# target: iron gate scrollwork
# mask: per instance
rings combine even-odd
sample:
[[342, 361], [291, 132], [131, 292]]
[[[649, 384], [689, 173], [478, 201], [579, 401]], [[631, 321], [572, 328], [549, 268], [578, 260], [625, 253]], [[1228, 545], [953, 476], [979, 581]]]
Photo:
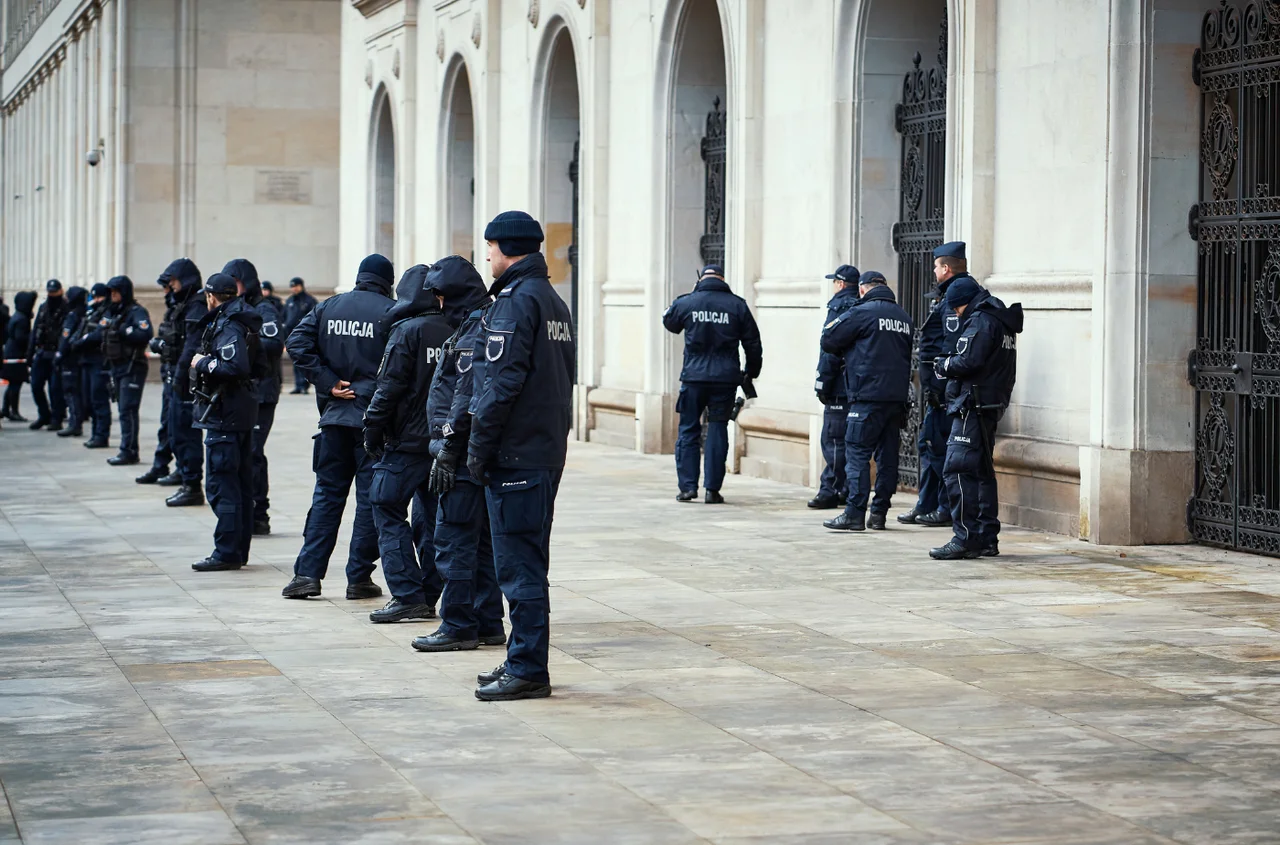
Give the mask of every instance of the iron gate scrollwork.
[[[581, 348], [577, 345], [579, 338], [579, 242], [580, 228], [580, 139], [574, 141], [573, 153], [567, 175], [572, 187], [571, 242], [568, 249], [567, 259], [570, 265], [570, 300], [569, 305], [576, 349]], [[575, 357], [574, 383], [577, 382]]]
[[1244, 4], [1224, 1], [1206, 14], [1193, 64], [1193, 78], [1202, 91], [1200, 201], [1192, 208], [1189, 220], [1190, 235], [1198, 242], [1197, 345], [1189, 360], [1189, 377], [1196, 391], [1195, 488], [1188, 506], [1189, 531], [1200, 542], [1280, 556], [1280, 0], [1258, 0]]
[[[893, 248], [898, 254], [898, 302], [911, 316], [918, 329], [924, 321], [929, 303], [925, 296], [935, 285], [932, 250], [943, 243], [945, 194], [948, 20], [944, 9], [938, 40], [937, 65], [924, 69], [920, 53], [914, 56], [913, 69], [905, 76], [902, 99], [895, 112], [896, 127], [902, 138], [899, 221], [893, 226]], [[899, 485], [914, 490], [919, 482], [919, 460], [917, 438], [925, 408], [917, 375], [913, 376], [913, 407], [901, 436], [899, 464]], [[913, 374], [920, 363], [913, 358]]]
[[704, 232], [700, 239], [700, 252], [704, 264], [716, 263], [723, 267], [725, 255], [725, 229], [727, 134], [726, 113], [721, 106], [721, 99], [716, 97], [712, 111], [706, 116], [706, 132], [701, 142], [701, 156], [705, 165]]

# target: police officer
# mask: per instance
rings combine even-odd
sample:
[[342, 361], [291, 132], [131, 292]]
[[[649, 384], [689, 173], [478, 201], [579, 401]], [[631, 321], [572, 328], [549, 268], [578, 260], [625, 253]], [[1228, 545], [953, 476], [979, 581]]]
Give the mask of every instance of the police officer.
[[126, 276], [116, 276], [108, 281], [112, 305], [109, 317], [103, 331], [103, 348], [113, 392], [117, 401], [121, 432], [118, 454], [106, 461], [113, 466], [139, 464], [139, 409], [148, 372], [148, 363], [144, 353], [154, 332], [148, 312], [134, 300], [132, 281]]
[[55, 361], [66, 312], [66, 304], [61, 283], [55, 278], [46, 283], [46, 301], [40, 305], [33, 324], [28, 357], [31, 365], [31, 389], [38, 413], [37, 419], [28, 426], [33, 431], [47, 426], [54, 431], [60, 430], [65, 413], [65, 408], [61, 385], [61, 376]]
[[[757, 379], [762, 367], [762, 348], [759, 330], [745, 300], [733, 293], [725, 281], [720, 265], [710, 264], [703, 268], [700, 279], [692, 292], [676, 298], [662, 318], [668, 332], [685, 334], [684, 362], [680, 377], [682, 383], [676, 407], [679, 417], [679, 433], [675, 450], [680, 502], [692, 502], [697, 496], [703, 412], [707, 415], [705, 470], [705, 504], [723, 504], [720, 489], [725, 475], [728, 446], [727, 424], [732, 414], [737, 387], [749, 379]], [[742, 369], [738, 352], [740, 344], [746, 356], [746, 370]]]
[[946, 293], [947, 304], [964, 320], [954, 355], [937, 359], [934, 366], [939, 377], [947, 379], [946, 391], [947, 409], [952, 421], [944, 469], [952, 509], [953, 537], [946, 545], [930, 550], [931, 558], [950, 560], [999, 555], [998, 489], [993, 464], [994, 437], [997, 423], [1009, 405], [1016, 376], [1016, 336], [1023, 330], [1023, 310], [1019, 303], [1007, 306], [970, 278], [954, 279]]
[[3, 418], [16, 422], [26, 422], [19, 409], [22, 384], [28, 380], [32, 320], [37, 294], [31, 291], [21, 291], [14, 296], [14, 312], [7, 325], [4, 353], [3, 378], [8, 382], [3, 398]]
[[248, 563], [252, 535], [253, 497], [252, 439], [258, 408], [255, 380], [266, 373], [266, 362], [258, 341], [262, 318], [238, 296], [238, 281], [220, 272], [211, 276], [203, 288], [209, 312], [194, 326], [199, 338], [190, 362], [190, 388], [195, 400], [193, 412], [197, 428], [204, 430], [207, 455], [206, 492], [217, 521], [214, 531], [214, 552], [191, 566], [196, 572], [239, 569]]
[[[432, 461], [430, 453], [431, 430], [427, 410], [427, 395], [444, 344], [453, 331], [443, 312], [438, 286], [440, 275], [425, 265], [415, 265], [404, 274], [397, 288], [397, 302], [386, 317], [392, 326], [377, 377], [377, 387], [364, 418], [364, 450], [376, 460], [369, 493], [386, 583], [392, 597], [383, 608], [369, 614], [372, 622], [424, 621], [436, 617], [435, 605], [444, 586], [436, 570], [433, 537], [437, 502], [427, 485]], [[407, 516], [415, 494], [422, 498], [421, 529], [424, 546], [419, 552]]]
[[540, 224], [524, 211], [501, 212], [485, 229], [495, 300], [485, 314], [473, 356], [475, 379], [467, 467], [470, 477], [485, 485], [498, 581], [510, 607], [512, 631], [505, 664], [479, 679], [476, 698], [489, 701], [547, 697], [552, 690], [547, 666], [549, 647], [549, 546], [554, 504], [564, 466], [572, 414], [572, 390], [576, 354], [571, 312], [550, 285], [546, 260], [539, 248], [544, 238]]
[[[909, 315], [898, 304], [882, 273], [871, 271], [861, 274], [859, 286], [860, 303], [826, 325], [822, 339], [823, 351], [845, 358], [845, 386], [849, 404], [845, 441], [849, 494], [845, 512], [823, 525], [831, 530], [883, 530], [892, 495], [898, 484], [898, 447], [911, 387], [911, 351], [914, 328]], [[870, 490], [869, 464], [874, 455], [877, 467], [875, 495], [869, 519], [867, 513]]]
[[[285, 303], [286, 337], [299, 325], [303, 318], [317, 306], [317, 299], [306, 291], [304, 280], [295, 276], [289, 283], [291, 294]], [[302, 371], [295, 365], [294, 370], [295, 387], [289, 392], [293, 394], [306, 394], [309, 390], [309, 384]]]
[[261, 283], [262, 296], [264, 300], [269, 302], [283, 318], [285, 303], [281, 298], [274, 294], [274, 289], [273, 284], [269, 281], [263, 280]]
[[169, 465], [173, 458], [173, 454], [170, 421], [172, 415], [173, 375], [176, 358], [172, 361], [166, 355], [166, 338], [170, 341], [169, 348], [173, 350], [172, 341], [173, 333], [172, 329], [175, 306], [174, 295], [168, 288], [166, 280], [162, 276], [156, 283], [164, 289], [165, 314], [156, 330], [156, 334], [149, 343], [149, 349], [159, 357], [161, 381], [161, 405], [156, 438], [157, 442], [152, 464], [147, 472], [135, 478], [135, 484], [156, 484], [170, 476]]
[[243, 301], [259, 315], [262, 321], [260, 332], [260, 347], [267, 360], [267, 374], [256, 382], [258, 401], [257, 421], [253, 431], [253, 454], [254, 499], [253, 535], [270, 535], [268, 462], [265, 452], [265, 445], [272, 429], [281, 390], [281, 360], [284, 348], [283, 311], [264, 294], [255, 266], [246, 259], [234, 259], [225, 265], [222, 272], [234, 278], [241, 287]]
[[945, 409], [946, 382], [934, 373], [934, 360], [954, 353], [961, 326], [960, 317], [946, 304], [945, 293], [952, 282], [959, 278], [972, 278], [967, 274], [966, 247], [965, 242], [948, 242], [934, 250], [934, 273], [937, 286], [926, 296], [934, 300], [919, 332], [918, 347], [919, 376], [925, 408], [917, 439], [920, 470], [918, 496], [914, 507], [896, 518], [902, 524], [917, 524], [929, 527], [949, 527], [952, 523], [949, 500], [943, 474], [947, 440], [950, 430], [950, 420]]
[[97, 283], [91, 288], [89, 308], [77, 331], [72, 337], [70, 345], [79, 361], [79, 378], [86, 396], [91, 420], [91, 437], [83, 444], [87, 448], [107, 448], [110, 434], [111, 416], [109, 378], [106, 370], [102, 347], [103, 325], [109, 317], [110, 303], [110, 290], [105, 283]]
[[59, 437], [83, 437], [83, 422], [87, 414], [87, 402], [79, 375], [79, 365], [78, 354], [71, 345], [71, 339], [78, 331], [86, 316], [87, 310], [86, 299], [88, 291], [78, 286], [71, 286], [66, 293], [67, 310], [65, 314], [56, 358], [67, 416], [66, 427], [56, 432]]
[[389, 259], [374, 253], [361, 262], [354, 290], [330, 298], [307, 314], [286, 339], [286, 350], [307, 381], [317, 386], [320, 410], [319, 431], [314, 437], [313, 468], [317, 479], [304, 530], [304, 543], [295, 563], [295, 576], [282, 592], [283, 597], [298, 599], [319, 596], [352, 482], [356, 488], [356, 510], [347, 566], [347, 599], [377, 598], [383, 592], [370, 578], [379, 555], [377, 536], [368, 496], [374, 460], [363, 449], [363, 417], [376, 387], [376, 379], [390, 327], [385, 318], [396, 302], [392, 297], [394, 270]]
[[431, 452], [434, 456], [429, 489], [439, 499], [434, 539], [435, 565], [445, 584], [439, 607], [441, 623], [437, 631], [412, 641], [413, 648], [426, 652], [469, 650], [482, 645], [503, 645], [506, 641], [501, 593], [495, 575], [490, 525], [483, 488], [471, 478], [461, 460], [466, 452], [471, 426], [469, 406], [474, 393], [473, 363], [484, 310], [490, 300], [481, 278], [469, 261], [453, 255], [434, 265], [430, 282], [443, 299], [446, 318], [453, 324], [461, 320], [456, 332], [445, 342], [430, 388], [427, 411], [431, 426]]
[[198, 430], [194, 425], [194, 398], [191, 388], [191, 362], [201, 338], [197, 327], [208, 313], [207, 295], [201, 292], [203, 282], [200, 270], [189, 258], [179, 258], [171, 263], [159, 277], [168, 285], [174, 304], [171, 341], [166, 341], [164, 352], [166, 359], [172, 362], [172, 391], [168, 430], [177, 469], [174, 477], [163, 478], [158, 482], [166, 487], [180, 479], [179, 489], [165, 501], [168, 507], [196, 506], [204, 503], [204, 497], [201, 492], [204, 452]]
[[[847, 500], [846, 458], [844, 451], [844, 440], [847, 423], [847, 398], [845, 394], [843, 357], [820, 350], [815, 387], [817, 397], [824, 407], [821, 448], [825, 463], [818, 493], [807, 505], [813, 509], [831, 509], [844, 505]], [[825, 277], [834, 281], [834, 295], [827, 305], [826, 325], [857, 304], [860, 273], [854, 265], [841, 265], [834, 273]]]

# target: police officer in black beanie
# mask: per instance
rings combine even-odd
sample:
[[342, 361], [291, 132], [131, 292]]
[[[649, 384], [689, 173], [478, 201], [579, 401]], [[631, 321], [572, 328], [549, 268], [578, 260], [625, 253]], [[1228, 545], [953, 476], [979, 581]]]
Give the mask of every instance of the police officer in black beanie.
[[474, 355], [475, 381], [467, 465], [470, 476], [486, 487], [497, 579], [509, 605], [512, 630], [505, 664], [478, 678], [477, 698], [489, 701], [547, 697], [551, 692], [548, 668], [549, 638], [549, 546], [554, 503], [563, 471], [572, 416], [572, 391], [576, 349], [570, 310], [550, 285], [546, 260], [539, 248], [544, 238], [541, 226], [528, 213], [512, 211], [499, 214], [484, 231], [494, 283], [489, 292], [496, 298], [484, 316]]
[[383, 591], [370, 580], [379, 551], [369, 494], [374, 459], [365, 452], [363, 434], [364, 416], [374, 392], [390, 328], [387, 316], [394, 304], [394, 268], [388, 259], [376, 253], [362, 260], [353, 290], [329, 298], [304, 316], [285, 342], [294, 365], [317, 390], [320, 432], [314, 436], [313, 467], [317, 478], [304, 529], [304, 542], [295, 563], [295, 576], [282, 592], [283, 597], [297, 599], [319, 596], [330, 557], [336, 545], [339, 527], [353, 480], [356, 488], [356, 511], [347, 564], [347, 599], [377, 598]]

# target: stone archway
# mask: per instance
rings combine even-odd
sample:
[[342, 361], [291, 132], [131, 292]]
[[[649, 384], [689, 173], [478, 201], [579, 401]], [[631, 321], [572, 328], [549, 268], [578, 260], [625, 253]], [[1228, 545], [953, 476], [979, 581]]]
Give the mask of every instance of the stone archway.
[[394, 261], [396, 241], [396, 142], [390, 100], [384, 88], [376, 99], [373, 129], [374, 139], [372, 168], [373, 172], [372, 233], [372, 249]]
[[580, 170], [580, 97], [574, 48], [568, 27], [561, 27], [553, 37], [546, 71], [542, 134], [542, 198], [541, 219], [546, 236], [544, 249], [548, 262], [551, 282], [572, 311], [575, 328], [579, 323], [580, 295], [578, 281]]
[[476, 147], [474, 112], [471, 86], [466, 66], [459, 60], [454, 71], [451, 84], [446, 90], [447, 109], [444, 136], [445, 163], [444, 174], [444, 188], [447, 253], [463, 256], [474, 263], [476, 259], [475, 184], [476, 169], [475, 165]]

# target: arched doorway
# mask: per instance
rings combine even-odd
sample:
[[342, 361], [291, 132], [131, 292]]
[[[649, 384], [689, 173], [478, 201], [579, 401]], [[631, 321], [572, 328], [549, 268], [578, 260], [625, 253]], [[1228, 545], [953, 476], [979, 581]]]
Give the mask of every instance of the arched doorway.
[[580, 102], [574, 49], [568, 29], [562, 27], [554, 38], [547, 67], [546, 80], [545, 120], [542, 140], [543, 160], [541, 217], [546, 237], [544, 251], [547, 257], [551, 282], [561, 297], [570, 307], [575, 328], [579, 325], [578, 246], [579, 242]]
[[372, 229], [373, 250], [395, 261], [396, 182], [396, 154], [393, 122], [389, 97], [384, 88], [377, 99], [378, 104], [375, 109], [373, 156], [374, 186]]
[[475, 246], [476, 230], [475, 219], [475, 151], [474, 112], [469, 75], [464, 64], [458, 62], [448, 98], [448, 118], [445, 134], [446, 163], [445, 172], [447, 247], [449, 252], [476, 261]]

